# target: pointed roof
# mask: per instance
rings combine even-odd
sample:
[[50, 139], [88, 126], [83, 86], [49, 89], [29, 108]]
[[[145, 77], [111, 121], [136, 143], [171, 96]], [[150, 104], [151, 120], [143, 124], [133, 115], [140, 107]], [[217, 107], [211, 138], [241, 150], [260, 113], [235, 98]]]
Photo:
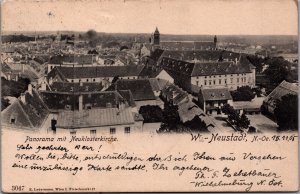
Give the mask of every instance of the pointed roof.
[[159, 31], [157, 27], [156, 28], [154, 34], [159, 34]]

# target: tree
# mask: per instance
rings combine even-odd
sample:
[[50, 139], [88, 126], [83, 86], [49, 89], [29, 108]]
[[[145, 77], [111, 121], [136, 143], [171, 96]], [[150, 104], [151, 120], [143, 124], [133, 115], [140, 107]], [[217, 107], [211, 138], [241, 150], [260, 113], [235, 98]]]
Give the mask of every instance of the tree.
[[252, 90], [249, 86], [241, 86], [243, 87], [238, 87], [237, 90], [231, 92], [232, 97], [234, 101], [251, 101], [255, 96], [254, 92]]
[[247, 58], [251, 64], [255, 66], [256, 67], [256, 71], [259, 73], [261, 73], [263, 69], [263, 67], [264, 59], [255, 55], [250, 55], [248, 56], [247, 57]]
[[157, 122], [161, 122], [163, 118], [163, 113], [162, 109], [158, 106], [146, 105], [148, 106], [141, 106], [139, 112], [143, 117], [145, 123]]
[[231, 124], [236, 126], [238, 130], [245, 129], [247, 129], [249, 127], [250, 123], [250, 121], [245, 114], [243, 114], [240, 116], [238, 112], [231, 106], [229, 104], [225, 104], [222, 108], [222, 112], [228, 116], [228, 120]]
[[281, 99], [276, 102], [276, 106], [274, 110], [274, 114], [277, 121], [278, 127], [279, 125], [279, 130], [289, 130], [287, 129], [297, 130], [298, 128], [298, 96], [296, 95], [286, 94], [288, 95], [283, 96]]
[[237, 127], [241, 129], [247, 129], [249, 127], [250, 123], [250, 121], [245, 114], [244, 112], [239, 119], [237, 123]]
[[287, 61], [280, 57], [275, 57], [267, 60], [266, 63], [267, 64], [269, 65], [267, 69], [264, 72], [264, 73], [268, 78], [272, 84], [277, 86], [278, 85], [284, 80], [291, 82], [292, 80], [291, 81], [292, 76], [290, 72], [291, 70], [291, 64]]
[[89, 30], [89, 32], [88, 30], [86, 34], [88, 39], [91, 40], [97, 38], [97, 32], [94, 30]]

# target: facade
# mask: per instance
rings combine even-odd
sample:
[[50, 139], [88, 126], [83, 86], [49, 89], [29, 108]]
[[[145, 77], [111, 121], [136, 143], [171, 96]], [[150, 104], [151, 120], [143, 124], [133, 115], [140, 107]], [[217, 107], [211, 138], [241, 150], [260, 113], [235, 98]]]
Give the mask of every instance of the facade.
[[201, 89], [199, 93], [198, 100], [200, 105], [200, 109], [201, 107], [205, 113], [210, 114], [214, 113], [221, 114], [221, 110], [222, 106], [228, 103], [232, 100], [231, 94], [227, 88], [216, 88], [214, 89]]

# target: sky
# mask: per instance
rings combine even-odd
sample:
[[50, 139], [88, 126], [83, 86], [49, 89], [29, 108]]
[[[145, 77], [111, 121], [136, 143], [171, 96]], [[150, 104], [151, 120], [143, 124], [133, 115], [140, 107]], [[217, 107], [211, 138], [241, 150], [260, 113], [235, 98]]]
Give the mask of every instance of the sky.
[[292, 0], [51, 0], [6, 0], [2, 5], [1, 15], [2, 19], [1, 28], [3, 32], [10, 31], [85, 31], [93, 29], [99, 32], [130, 33], [152, 33], [156, 26], [162, 34], [207, 34], [230, 35], [297, 35], [298, 29], [298, 23], [297, 2]]

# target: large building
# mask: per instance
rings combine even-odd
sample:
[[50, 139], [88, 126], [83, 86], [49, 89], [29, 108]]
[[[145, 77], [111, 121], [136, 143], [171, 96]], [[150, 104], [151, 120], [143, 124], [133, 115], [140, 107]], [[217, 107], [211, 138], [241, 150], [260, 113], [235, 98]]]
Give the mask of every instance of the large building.
[[242, 64], [237, 61], [235, 62], [206, 62], [192, 63], [180, 60], [165, 57], [161, 59], [158, 65], [174, 78], [174, 83], [186, 90], [192, 92], [197, 93], [202, 88], [227, 88], [231, 90], [237, 89], [237, 87], [246, 86], [255, 87], [255, 67], [249, 64]]
[[114, 78], [125, 79], [138, 79], [140, 74], [145, 66], [142, 65], [131, 65], [127, 66], [104, 66], [82, 67], [55, 67], [47, 76], [48, 82], [50, 85], [54, 82], [72, 82], [70, 83], [91, 82], [101, 83], [105, 88], [109, 87]]
[[[72, 135], [79, 134], [88, 134], [92, 135], [101, 134], [113, 134], [117, 133], [122, 134], [141, 132], [143, 128], [143, 120], [142, 116], [138, 114], [135, 103], [132, 96], [131, 91], [127, 90], [111, 91], [101, 92], [97, 86], [91, 87], [91, 83], [82, 85], [71, 83], [54, 83], [52, 89], [62, 86], [66, 91], [58, 91], [62, 89], [49, 90], [51, 89], [36, 91], [29, 83], [28, 90], [17, 99], [2, 112], [2, 126], [7, 129], [12, 129], [33, 132], [62, 133], [68, 133]], [[89, 86], [91, 90], [86, 90], [86, 86]], [[66, 90], [74, 87], [71, 91]]]

